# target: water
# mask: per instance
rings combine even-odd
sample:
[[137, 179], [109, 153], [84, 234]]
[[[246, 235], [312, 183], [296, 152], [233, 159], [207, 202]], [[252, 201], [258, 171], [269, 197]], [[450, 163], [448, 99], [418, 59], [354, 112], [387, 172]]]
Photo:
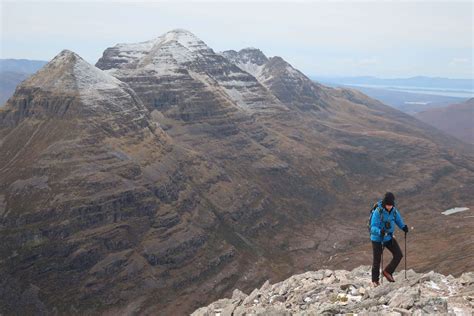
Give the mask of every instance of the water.
[[474, 90], [464, 89], [435, 88], [428, 87], [406, 86], [383, 85], [363, 84], [351, 84], [349, 85], [354, 86], [372, 88], [376, 88], [389, 90], [396, 91], [412, 93], [426, 94], [444, 96], [456, 97], [465, 98], [469, 98], [474, 97]]

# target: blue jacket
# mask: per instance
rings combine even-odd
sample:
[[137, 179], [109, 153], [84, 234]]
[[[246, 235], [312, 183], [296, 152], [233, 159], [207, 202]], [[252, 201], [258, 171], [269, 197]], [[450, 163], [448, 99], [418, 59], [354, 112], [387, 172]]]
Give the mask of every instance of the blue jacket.
[[[371, 236], [370, 237], [372, 241], [378, 242], [382, 242], [381, 232], [382, 228], [385, 230], [386, 234], [383, 241], [386, 242], [392, 239], [395, 228], [395, 223], [402, 230], [405, 224], [402, 218], [398, 209], [394, 206], [389, 213], [382, 205], [382, 201], [377, 202], [377, 207], [373, 212], [370, 225]], [[385, 223], [390, 222], [390, 228], [385, 228]], [[380, 215], [382, 214], [382, 220]]]

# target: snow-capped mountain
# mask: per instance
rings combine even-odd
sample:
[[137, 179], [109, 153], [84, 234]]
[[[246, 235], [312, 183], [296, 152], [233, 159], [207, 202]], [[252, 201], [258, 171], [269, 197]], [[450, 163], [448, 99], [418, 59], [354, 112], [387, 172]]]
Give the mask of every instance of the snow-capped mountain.
[[[0, 246], [0, 255], [8, 261], [0, 261], [1, 280], [0, 313], [47, 313], [58, 309], [65, 313], [74, 313], [78, 300], [91, 301], [107, 286], [106, 296], [109, 303], [140, 296], [145, 288], [171, 288], [171, 284], [194, 278], [207, 269], [208, 261], [224, 262], [234, 254], [231, 246], [212, 239], [210, 235], [216, 228], [216, 218], [206, 204], [198, 201], [208, 199], [205, 192], [214, 188], [213, 184], [228, 177], [214, 163], [174, 143], [155, 121], [132, 89], [125, 83], [89, 64], [72, 51], [63, 51], [42, 69], [20, 85], [0, 113], [0, 235], [3, 241]], [[181, 272], [181, 277], [164, 276], [163, 265]], [[80, 308], [95, 313], [104, 308], [86, 304]], [[190, 210], [200, 213], [198, 218], [189, 218]], [[132, 290], [124, 290], [124, 283], [132, 285]], [[188, 258], [193, 258], [193, 264], [185, 264]], [[43, 297], [47, 293], [56, 293], [48, 298]], [[41, 296], [29, 296], [30, 291]]]
[[303, 110], [319, 110], [327, 106], [326, 100], [328, 95], [323, 86], [315, 83], [298, 70], [294, 68], [282, 58], [277, 56], [275, 57], [267, 58], [259, 49], [247, 48], [237, 52], [232, 50], [222, 52], [222, 55], [234, 63], [243, 70], [253, 75], [258, 81], [272, 92], [282, 102]]
[[[10, 120], [9, 124], [17, 125], [22, 119], [29, 117], [46, 118], [56, 117], [61, 118], [83, 117], [81, 118], [114, 114], [126, 119], [125, 122], [135, 122], [142, 127], [147, 111], [139, 100], [133, 90], [126, 84], [112, 76], [89, 64], [76, 54], [65, 49], [31, 77], [22, 82], [16, 90], [15, 94], [9, 101], [3, 114], [5, 124]], [[58, 100], [51, 104], [43, 101], [45, 99]], [[18, 105], [26, 100], [28, 100], [26, 105]]]
[[357, 266], [371, 261], [367, 248], [366, 209], [387, 190], [395, 191], [404, 219], [416, 228], [410, 248], [412, 268], [458, 274], [473, 265], [470, 257], [462, 254], [474, 252], [471, 236], [472, 224], [461, 212], [447, 217], [438, 212], [456, 205], [471, 207], [474, 154], [460, 143], [413, 118], [353, 90], [330, 88], [309, 82], [306, 76], [279, 57], [266, 58], [261, 52], [252, 49], [219, 55], [188, 31], [174, 30], [145, 43], [120, 44], [106, 50], [95, 68], [70, 51], [63, 51], [39, 72], [19, 86], [0, 113], [0, 239], [0, 276], [0, 312], [7, 314], [77, 313], [144, 314], [187, 314], [239, 288], [247, 292], [267, 279], [281, 280], [297, 272], [328, 266], [333, 268]]
[[[197, 91], [190, 99], [194, 100], [204, 97], [203, 103], [210, 98], [218, 100], [224, 99], [231, 102], [228, 106], [234, 106], [248, 111], [281, 110], [286, 108], [275, 97], [259, 84], [255, 78], [234, 65], [211, 49], [203, 42], [190, 32], [182, 30], [173, 30], [153, 40], [135, 44], [119, 44], [104, 51], [103, 57], [95, 65], [120, 79], [132, 77], [135, 79], [129, 81], [131, 86], [142, 85], [144, 80], [154, 81], [158, 84], [165, 80], [169, 81], [180, 82], [184, 91]], [[157, 101], [160, 107], [167, 107], [170, 101], [164, 97]]]
[[222, 55], [235, 64], [240, 68], [253, 76], [261, 82], [265, 81], [265, 77], [261, 77], [262, 71], [268, 60], [261, 50], [254, 48], [246, 48], [239, 51], [239, 52], [232, 50], [225, 51], [221, 53]]

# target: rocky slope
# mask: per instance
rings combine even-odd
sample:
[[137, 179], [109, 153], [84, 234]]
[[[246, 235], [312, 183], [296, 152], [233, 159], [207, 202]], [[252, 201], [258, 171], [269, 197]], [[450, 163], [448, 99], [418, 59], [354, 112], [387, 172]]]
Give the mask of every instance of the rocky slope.
[[167, 114], [186, 120], [199, 119], [201, 115], [216, 111], [222, 112], [231, 111], [233, 106], [249, 111], [264, 110], [274, 111], [285, 108], [274, 96], [263, 88], [256, 79], [216, 53], [192, 33], [184, 30], [174, 30], [147, 42], [132, 44], [119, 44], [114, 47], [107, 49], [97, 63], [97, 67], [104, 70], [120, 79], [129, 83], [140, 95], [145, 103], [150, 105], [155, 109], [168, 112], [175, 106], [173, 113]]
[[[97, 66], [131, 85], [151, 112], [160, 113], [155, 117], [174, 141], [216, 162], [240, 189], [238, 194], [232, 193], [225, 182], [215, 184], [222, 189], [219, 198], [212, 201], [226, 233], [224, 238], [236, 248], [235, 256], [219, 270], [226, 281], [212, 284], [212, 277], [195, 280], [200, 290], [199, 298], [189, 290], [186, 299], [192, 301], [230, 291], [236, 287], [247, 288], [265, 276], [279, 278], [322, 264], [353, 267], [356, 262], [346, 261], [344, 254], [364, 245], [367, 238], [363, 229], [367, 212], [358, 206], [367, 205], [390, 189], [400, 197], [401, 209], [414, 210], [406, 219], [415, 223], [426, 221], [436, 223], [441, 219], [434, 214], [453, 204], [470, 204], [474, 163], [474, 154], [454, 139], [402, 113], [380, 103], [354, 90], [329, 88], [315, 83], [279, 57], [268, 58], [259, 50], [247, 49], [243, 52], [217, 54], [195, 36], [184, 30], [175, 30], [149, 42], [137, 44], [120, 44], [105, 51]], [[447, 240], [462, 239], [466, 231], [456, 230]], [[463, 257], [455, 273], [470, 265], [468, 257]], [[361, 256], [354, 256], [357, 261], [371, 260], [364, 248]], [[420, 224], [420, 241], [430, 233]], [[430, 200], [430, 210], [424, 207], [424, 200]], [[347, 205], [352, 205], [358, 210], [348, 211]], [[420, 243], [412, 247], [422, 250]]]
[[275, 57], [267, 58], [259, 49], [248, 48], [238, 51], [225, 51], [221, 54], [234, 63], [243, 70], [251, 74], [266, 87], [282, 102], [290, 107], [308, 111], [313, 110], [317, 111], [322, 108], [328, 107], [327, 99], [331, 92], [323, 86], [316, 83], [311, 80], [280, 57]]
[[64, 50], [42, 69], [19, 86], [0, 114], [0, 175], [0, 214], [1, 260], [0, 313], [40, 314], [56, 310], [62, 313], [74, 313], [78, 310], [97, 312], [108, 306], [142, 297], [142, 292], [171, 293], [173, 285], [185, 282], [231, 258], [235, 251], [231, 245], [211, 235], [217, 220], [207, 200], [212, 194], [204, 197], [201, 192], [213, 189], [214, 182], [227, 177], [220, 169], [198, 155], [180, 147], [154, 122], [140, 100], [128, 85], [94, 67], [72, 52]]
[[417, 273], [412, 270], [406, 271], [406, 280], [404, 272], [394, 274], [396, 282], [392, 283], [386, 281], [380, 286], [375, 288], [370, 285], [370, 266], [361, 266], [351, 271], [341, 270], [326, 270], [311, 271], [291, 277], [281, 282], [273, 284], [267, 281], [259, 288], [255, 289], [248, 295], [237, 289], [232, 293], [232, 297], [221, 299], [192, 313], [193, 316], [204, 316], [219, 315], [223, 316], [254, 315], [327, 315], [339, 314], [358, 315], [421, 315], [432, 314], [455, 315], [472, 315], [474, 311], [474, 272], [466, 272], [456, 279], [451, 275], [446, 276], [432, 271], [427, 273]]
[[145, 43], [119, 44], [106, 50], [95, 68], [71, 52], [63, 52], [35, 76], [23, 83], [0, 113], [0, 238], [7, 241], [0, 246], [1, 296], [1, 312], [37, 312], [133, 314], [186, 314], [239, 288], [248, 291], [267, 279], [279, 281], [293, 274], [322, 266], [351, 268], [370, 261], [366, 230], [367, 208], [388, 189], [396, 193], [405, 220], [416, 227], [409, 247], [419, 270], [429, 269], [456, 274], [472, 269], [472, 219], [456, 213], [446, 219], [440, 212], [454, 205], [472, 207], [472, 180], [474, 176], [474, 155], [460, 143], [423, 123], [352, 90], [333, 89], [312, 83], [307, 77], [280, 58], [249, 57], [246, 63], [265, 63], [263, 77], [239, 67], [240, 63], [216, 53], [194, 35], [184, 30], [174, 30]]

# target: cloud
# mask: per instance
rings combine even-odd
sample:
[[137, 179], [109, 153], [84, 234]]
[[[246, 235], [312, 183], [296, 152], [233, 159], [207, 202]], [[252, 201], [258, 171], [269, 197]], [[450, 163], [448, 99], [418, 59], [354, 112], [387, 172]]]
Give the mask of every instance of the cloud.
[[350, 66], [355, 67], [363, 67], [376, 65], [380, 63], [379, 59], [380, 58], [372, 56], [374, 57], [367, 57], [355, 59], [353, 58], [341, 58], [336, 61], [340, 63]]
[[457, 58], [453, 58], [449, 63], [449, 65], [455, 66], [462, 65], [470, 64], [471, 62], [469, 58], [463, 58], [455, 57]]
[[375, 65], [379, 63], [379, 62], [378, 58], [374, 57], [369, 57], [371, 58], [364, 58], [357, 61], [357, 65], [360, 66], [366, 66]]

